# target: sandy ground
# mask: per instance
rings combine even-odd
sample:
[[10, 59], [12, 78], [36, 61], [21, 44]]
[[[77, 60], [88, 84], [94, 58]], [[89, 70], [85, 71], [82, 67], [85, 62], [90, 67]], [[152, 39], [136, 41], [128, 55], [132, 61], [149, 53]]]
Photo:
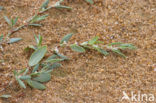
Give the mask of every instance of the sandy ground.
[[[48, 86], [45, 91], [41, 91], [29, 88], [25, 89], [20, 89], [17, 83], [13, 83], [13, 85], [4, 91], [0, 93], [0, 95], [5, 94], [11, 94], [13, 98], [7, 99], [0, 99], [0, 103], [126, 103], [131, 101], [121, 101], [123, 91], [129, 94], [133, 91], [136, 93], [141, 92], [141, 93], [154, 94], [156, 99], [156, 73], [154, 70], [156, 67], [156, 30], [155, 32], [156, 24], [156, 4], [155, 0], [95, 0], [94, 5], [90, 5], [82, 0], [73, 0], [67, 1], [65, 0], [64, 5], [67, 5], [73, 8], [71, 11], [52, 9], [45, 13], [50, 15], [46, 20], [42, 21], [43, 27], [39, 28], [33, 27], [27, 27], [12, 35], [11, 37], [20, 37], [24, 39], [17, 43], [4, 45], [4, 52], [0, 51], [0, 60], [5, 60], [0, 63], [0, 89], [4, 88], [13, 79], [12, 72], [15, 69], [20, 69], [28, 67], [28, 57], [24, 52], [24, 48], [31, 44], [35, 44], [33, 34], [41, 34], [43, 37], [43, 44], [48, 46], [48, 55], [51, 55], [51, 51], [59, 42], [63, 36], [70, 32], [77, 31], [76, 35], [71, 39], [70, 43], [78, 42], [82, 42], [90, 39], [97, 34], [104, 43], [119, 42], [132, 43], [139, 48], [135, 51], [127, 51], [123, 52], [129, 57], [125, 59], [111, 52], [109, 56], [104, 56], [94, 51], [87, 51], [87, 53], [76, 53], [67, 48], [61, 49], [61, 53], [71, 58], [71, 60], [63, 63], [63, 67], [57, 69], [52, 72], [52, 80], [44, 85]], [[44, 0], [0, 0], [0, 6], [5, 6], [5, 10], [0, 11], [0, 33], [6, 35], [9, 29], [9, 28], [3, 18], [3, 14], [9, 17], [19, 17], [18, 26], [37, 12], [37, 10]], [[54, 3], [58, 0], [51, 0], [50, 4]]]

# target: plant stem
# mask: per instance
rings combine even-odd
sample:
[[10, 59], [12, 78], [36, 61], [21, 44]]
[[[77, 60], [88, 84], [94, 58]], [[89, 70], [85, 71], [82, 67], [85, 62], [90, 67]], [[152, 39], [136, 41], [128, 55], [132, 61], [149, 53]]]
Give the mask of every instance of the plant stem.
[[26, 24], [24, 25], [22, 25], [16, 28], [10, 32], [8, 33], [7, 37], [8, 37], [14, 33], [18, 31], [28, 25]]

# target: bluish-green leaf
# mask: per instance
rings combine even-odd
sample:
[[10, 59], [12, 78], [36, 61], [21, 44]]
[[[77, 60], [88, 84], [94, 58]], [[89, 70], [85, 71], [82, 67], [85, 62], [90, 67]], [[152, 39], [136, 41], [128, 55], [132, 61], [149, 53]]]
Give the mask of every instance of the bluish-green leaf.
[[11, 44], [11, 43], [15, 43], [23, 39], [21, 38], [11, 38], [8, 43]]
[[121, 49], [136, 49], [136, 47], [134, 45], [130, 44], [122, 44], [118, 47]]
[[31, 79], [31, 76], [29, 75], [23, 75], [25, 76], [21, 76], [20, 79], [23, 80]]
[[43, 25], [39, 24], [35, 24], [31, 23], [33, 24], [29, 24], [29, 26], [33, 26], [40, 27]]
[[1, 95], [0, 98], [7, 98], [11, 97], [11, 95]]
[[39, 82], [47, 82], [51, 79], [51, 75], [48, 73], [41, 73], [41, 74], [34, 78], [32, 79]]
[[32, 72], [32, 73], [36, 72], [39, 68], [39, 64], [36, 64], [33, 69]]
[[94, 0], [84, 0], [87, 2], [91, 4], [95, 3], [92, 1]]
[[46, 60], [45, 62], [50, 63], [54, 63], [59, 62], [65, 60], [63, 59], [48, 59], [50, 60]]
[[32, 24], [33, 23], [38, 22], [45, 19], [48, 15], [46, 14], [47, 15], [39, 16], [37, 15], [33, 17], [30, 23]]
[[68, 60], [68, 57], [65, 56], [61, 54], [56, 52], [57, 56], [59, 56], [61, 59]]
[[3, 40], [4, 34], [3, 36], [3, 33], [0, 37], [0, 44]]
[[98, 48], [97, 51], [98, 51], [104, 55], [108, 55], [109, 53], [106, 51], [100, 48]]
[[22, 74], [25, 75], [28, 73], [29, 69], [30, 68], [26, 68], [25, 72]]
[[22, 81], [18, 78], [17, 80], [20, 86], [21, 87], [25, 89], [26, 87], [23, 81]]
[[72, 8], [68, 6], [58, 5], [59, 6], [55, 6], [55, 8], [67, 9], [71, 10]]
[[61, 64], [59, 63], [53, 63], [53, 64], [48, 66], [48, 70], [50, 70], [61, 67]]
[[47, 8], [49, 3], [49, 0], [45, 0], [40, 8], [40, 12], [41, 11]]
[[117, 49], [112, 49], [113, 52], [118, 54], [125, 58], [127, 57], [119, 50]]
[[53, 56], [48, 57], [48, 59], [46, 61], [53, 59], [56, 59], [58, 56], [55, 54], [51, 55]]
[[100, 38], [97, 36], [92, 39], [88, 41], [88, 44], [92, 45], [96, 43], [96, 41]]
[[71, 34], [66, 34], [68, 35], [64, 36], [60, 43], [63, 44], [61, 43], [68, 42], [71, 37], [72, 37], [73, 33], [69, 33]]
[[35, 51], [31, 56], [29, 60], [29, 66], [33, 66], [39, 63], [40, 61], [44, 56], [47, 50], [47, 46], [43, 46], [41, 47], [36, 50]]
[[106, 44], [109, 46], [115, 45], [119, 45], [123, 43], [119, 42], [113, 42], [115, 43]]
[[16, 74], [19, 75], [20, 75], [26, 71], [26, 68], [25, 68], [21, 70]]
[[12, 26], [13, 26], [17, 23], [18, 17], [16, 17], [16, 18], [11, 20], [12, 22]]
[[80, 53], [85, 52], [85, 49], [84, 48], [79, 46], [75, 44], [74, 44], [70, 45], [70, 46], [73, 51], [80, 52]]
[[29, 85], [30, 86], [33, 88], [35, 88], [41, 90], [45, 90], [46, 88], [44, 85], [39, 82], [29, 79], [28, 81], [27, 79], [27, 82]]
[[10, 20], [7, 16], [4, 16], [5, 21], [11, 26], [12, 24]]

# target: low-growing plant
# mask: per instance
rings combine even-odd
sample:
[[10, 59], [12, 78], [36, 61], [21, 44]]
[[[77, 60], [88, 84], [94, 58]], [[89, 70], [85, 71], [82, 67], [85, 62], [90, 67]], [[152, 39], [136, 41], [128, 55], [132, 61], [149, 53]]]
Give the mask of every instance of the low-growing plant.
[[67, 9], [71, 10], [72, 8], [68, 6], [61, 5], [61, 3], [65, 0], [60, 0], [55, 3], [55, 4], [48, 7], [49, 0], [45, 0], [45, 1], [42, 5], [40, 9], [39, 8], [40, 13], [42, 13], [50, 9], [54, 8], [61, 9], [62, 8], [63, 9]]
[[[59, 8], [67, 9], [71, 9], [73, 8], [66, 6], [60, 4], [65, 0], [60, 0], [53, 5], [52, 5], [48, 7], [49, 1], [50, 0], [45, 0], [45, 2], [43, 2], [43, 3], [39, 9], [39, 10], [34, 16], [27, 20], [26, 21], [24, 24], [16, 28], [12, 29], [11, 30], [8, 34], [7, 37], [8, 37], [14, 33], [27, 26], [32, 26], [39, 27], [43, 25], [37, 23], [43, 20], [45, 20], [48, 15], [47, 14], [43, 15], [40, 15], [43, 13], [48, 10], [52, 8], [56, 8], [61, 9]], [[18, 19], [19, 18], [11, 19], [11, 20], [6, 16], [4, 16], [4, 18], [6, 21], [11, 27], [12, 28], [16, 23]]]
[[108, 55], [110, 53], [107, 51], [111, 51], [117, 54], [118, 54], [123, 57], [126, 57], [125, 54], [122, 53], [121, 50], [129, 49], [134, 50], [132, 49], [136, 49], [136, 47], [134, 45], [126, 43], [117, 42], [104, 45], [100, 45], [105, 43], [101, 42], [103, 41], [99, 41], [99, 37], [97, 36], [88, 41], [86, 41], [82, 43], [78, 44], [77, 42], [74, 44], [67, 44], [67, 43], [72, 36], [74, 34], [67, 34], [61, 41], [60, 43], [62, 47], [62, 45], [64, 45], [68, 46], [74, 51], [76, 51], [82, 53], [86, 51], [86, 49], [93, 49], [99, 52], [104, 55]]
[[7, 22], [11, 29], [13, 29], [13, 28], [17, 22], [18, 18], [17, 16], [15, 19], [10, 19], [6, 16], [4, 16], [5, 21]]
[[22, 88], [26, 88], [25, 82], [26, 83], [33, 88], [40, 89], [38, 90], [43, 90], [47, 88], [42, 84], [49, 81], [50, 79], [51, 81], [51, 74], [50, 74], [54, 68], [57, 68], [61, 66], [61, 64], [57, 62], [60, 62], [68, 59], [67, 57], [61, 54], [57, 51], [55, 51], [53, 55], [44, 60], [43, 59], [47, 51], [47, 46], [43, 45], [43, 46], [41, 45], [42, 41], [42, 36], [39, 35], [37, 39], [36, 35], [35, 38], [37, 45], [32, 48], [34, 51], [30, 57], [28, 65], [29, 65], [29, 67], [21, 70], [19, 71], [14, 70], [14, 75], [16, 80]]

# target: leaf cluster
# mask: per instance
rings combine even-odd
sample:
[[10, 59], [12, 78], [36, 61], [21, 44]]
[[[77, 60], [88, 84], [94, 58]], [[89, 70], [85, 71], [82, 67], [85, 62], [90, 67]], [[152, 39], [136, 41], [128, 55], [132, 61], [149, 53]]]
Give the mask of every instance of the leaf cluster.
[[[42, 83], [49, 82], [47, 81], [51, 80], [51, 74], [50, 74], [54, 68], [57, 68], [61, 66], [61, 64], [57, 62], [60, 62], [68, 59], [67, 57], [57, 52], [56, 52], [51, 56], [44, 60], [43, 59], [47, 51], [47, 46], [43, 45], [43, 46], [41, 45], [42, 41], [42, 37], [40, 34], [37, 39], [36, 35], [35, 37], [35, 41], [36, 39], [37, 46], [32, 48], [34, 51], [30, 57], [28, 65], [29, 65], [29, 68], [26, 68], [19, 71], [19, 72], [15, 70], [14, 73], [15, 78], [18, 83], [19, 83], [20, 87], [25, 88], [26, 88], [25, 81], [30, 87], [35, 88], [41, 90], [42, 90], [46, 89], [45, 85]], [[33, 68], [32, 69], [32, 70], [29, 69]]]

